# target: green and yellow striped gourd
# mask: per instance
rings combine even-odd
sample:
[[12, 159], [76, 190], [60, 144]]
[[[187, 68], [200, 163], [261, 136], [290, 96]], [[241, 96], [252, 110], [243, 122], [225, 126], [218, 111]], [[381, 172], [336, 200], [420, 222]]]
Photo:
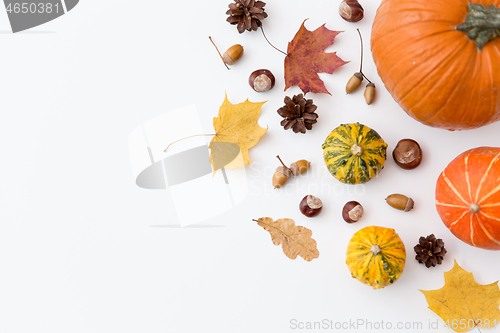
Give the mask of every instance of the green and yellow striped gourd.
[[360, 123], [353, 123], [349, 124], [343, 124], [339, 126], [330, 133], [322, 146], [324, 154], [324, 159], [329, 171], [335, 178], [344, 183], [351, 184], [356, 184], [365, 183], [374, 177], [383, 167], [386, 157], [386, 153], [387, 145], [376, 131]]
[[352, 275], [352, 277], [376, 289], [383, 288], [394, 283], [402, 274], [405, 264], [406, 256], [405, 247], [402, 241], [394, 229], [384, 227], [370, 226], [362, 229], [355, 233], [349, 242], [346, 253], [346, 263]]

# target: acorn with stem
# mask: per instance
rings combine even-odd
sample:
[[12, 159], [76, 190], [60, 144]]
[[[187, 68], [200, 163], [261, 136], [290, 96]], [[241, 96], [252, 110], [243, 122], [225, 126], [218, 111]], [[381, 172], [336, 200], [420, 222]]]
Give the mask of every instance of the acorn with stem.
[[279, 155], [276, 156], [282, 165], [277, 167], [272, 179], [272, 184], [275, 189], [282, 187], [289, 178], [297, 176], [303, 174], [308, 170], [310, 166], [310, 162], [306, 160], [299, 160], [293, 163], [288, 167], [284, 164]]
[[352, 93], [354, 91], [359, 87], [364, 79], [365, 79], [369, 82], [366, 86], [364, 94], [365, 100], [368, 105], [372, 104], [375, 94], [375, 84], [366, 77], [362, 71], [363, 57], [363, 43], [361, 34], [358, 27], [357, 31], [359, 35], [361, 44], [361, 56], [360, 67], [359, 72], [354, 73], [352, 77], [351, 77], [346, 85], [346, 94]]
[[212, 43], [216, 49], [224, 64], [229, 71], [230, 68], [228, 67], [232, 65], [236, 62], [242, 57], [244, 51], [243, 46], [239, 45], [241, 44], [236, 44], [232, 46], [223, 54], [221, 54], [215, 43], [213, 41], [210, 35], [209, 38]]

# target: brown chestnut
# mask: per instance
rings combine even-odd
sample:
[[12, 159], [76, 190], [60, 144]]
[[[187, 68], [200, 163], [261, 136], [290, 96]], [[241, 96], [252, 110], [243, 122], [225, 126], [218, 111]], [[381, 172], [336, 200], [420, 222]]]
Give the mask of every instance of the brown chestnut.
[[316, 216], [321, 212], [322, 208], [322, 201], [318, 198], [312, 195], [306, 195], [301, 201], [299, 205], [299, 208], [302, 213], [303, 214], [308, 217], [312, 217]]
[[339, 13], [341, 17], [345, 20], [349, 22], [357, 22], [361, 20], [364, 16], [364, 12], [363, 8], [359, 3], [357, 0], [344, 0], [340, 3], [339, 8]]
[[344, 206], [342, 212], [342, 216], [344, 220], [348, 223], [353, 223], [359, 221], [359, 220], [362, 216], [364, 212], [364, 210], [362, 206], [359, 202], [355, 201], [348, 201]]
[[257, 92], [264, 92], [269, 90], [273, 88], [275, 84], [275, 78], [273, 74], [269, 70], [265, 69], [260, 69], [251, 73], [249, 80], [249, 85]]
[[419, 145], [415, 140], [411, 139], [401, 139], [397, 144], [393, 151], [392, 155], [395, 162], [398, 166], [406, 170], [414, 169], [420, 165], [422, 156], [422, 151]]

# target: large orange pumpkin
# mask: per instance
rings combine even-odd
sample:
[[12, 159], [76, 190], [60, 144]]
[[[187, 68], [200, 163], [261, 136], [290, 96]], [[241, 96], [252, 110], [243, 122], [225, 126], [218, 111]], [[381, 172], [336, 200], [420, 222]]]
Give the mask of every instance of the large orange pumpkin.
[[398, 104], [412, 117], [426, 125], [452, 130], [472, 129], [500, 120], [500, 36], [500, 0], [459, 0], [383, 0], [377, 11], [372, 28], [371, 41], [371, 50], [379, 75], [389, 92]]
[[466, 151], [455, 158], [438, 177], [435, 194], [436, 198], [436, 207], [439, 214], [444, 223], [456, 237], [473, 246], [491, 250], [500, 250], [500, 148], [486, 147], [480, 147]]

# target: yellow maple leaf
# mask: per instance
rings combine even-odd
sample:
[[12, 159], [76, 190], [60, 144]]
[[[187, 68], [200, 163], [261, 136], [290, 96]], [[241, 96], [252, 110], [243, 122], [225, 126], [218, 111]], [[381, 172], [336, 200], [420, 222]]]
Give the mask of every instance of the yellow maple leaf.
[[243, 103], [235, 104], [230, 103], [226, 95], [224, 101], [219, 110], [218, 117], [214, 117], [213, 126], [216, 133], [210, 144], [210, 161], [215, 172], [223, 167], [233, 170], [247, 165], [252, 162], [247, 151], [254, 146], [266, 132], [268, 128], [263, 128], [258, 125], [258, 119], [261, 111], [261, 107], [265, 102], [254, 103], [247, 100]]
[[298, 255], [308, 261], [319, 257], [319, 252], [317, 248], [317, 244], [315, 240], [311, 238], [312, 234], [311, 230], [305, 227], [295, 225], [294, 219], [286, 218], [279, 219], [275, 221], [269, 217], [264, 217], [254, 221], [270, 233], [274, 245], [282, 245], [282, 248], [285, 255], [291, 259], [296, 259], [297, 255]]
[[444, 273], [445, 281], [445, 286], [439, 290], [421, 291], [425, 296], [431, 310], [440, 316], [445, 322], [447, 326], [457, 332], [465, 332], [477, 326], [484, 328], [490, 328], [500, 321], [500, 290], [498, 286], [498, 281], [488, 285], [481, 285], [475, 282], [472, 274], [462, 269], [455, 260], [454, 267], [449, 271]]

